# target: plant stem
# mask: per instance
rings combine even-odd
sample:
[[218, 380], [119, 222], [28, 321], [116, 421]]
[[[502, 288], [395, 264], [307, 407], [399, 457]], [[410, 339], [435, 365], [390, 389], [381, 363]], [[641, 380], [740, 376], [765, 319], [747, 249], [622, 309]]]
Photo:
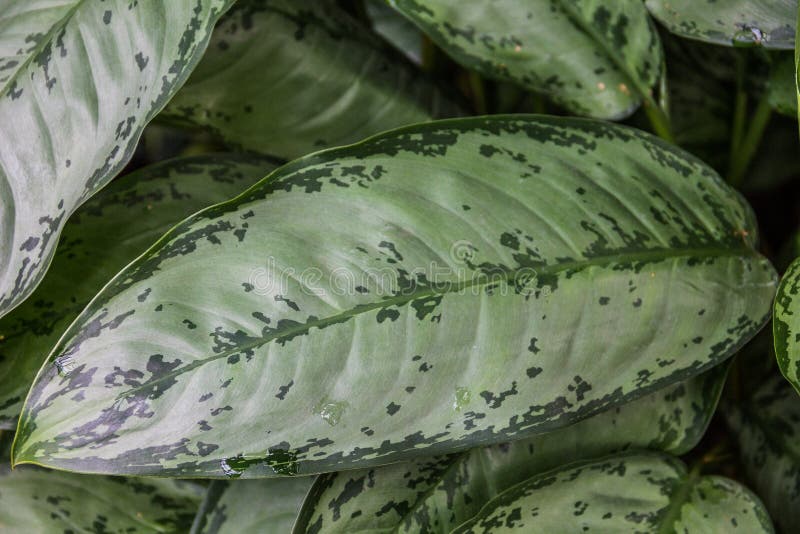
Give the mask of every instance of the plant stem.
[[761, 98], [751, 119], [747, 133], [736, 148], [732, 156], [732, 164], [729, 172], [728, 181], [732, 186], [739, 186], [746, 172], [749, 167], [763, 136], [765, 130], [771, 116], [772, 109], [765, 93]]
[[736, 90], [734, 104], [734, 110], [730, 146], [728, 172], [730, 177], [734, 169], [735, 161], [742, 139], [747, 109], [747, 95], [744, 86], [745, 64], [745, 56], [741, 53], [737, 55], [736, 70]]
[[651, 97], [643, 99], [643, 106], [655, 133], [663, 139], [671, 143], [676, 143], [671, 131], [669, 118], [666, 114], [655, 102]]
[[484, 115], [488, 113], [484, 83], [482, 77], [476, 72], [471, 69], [468, 73], [468, 79], [474, 110], [480, 115]]

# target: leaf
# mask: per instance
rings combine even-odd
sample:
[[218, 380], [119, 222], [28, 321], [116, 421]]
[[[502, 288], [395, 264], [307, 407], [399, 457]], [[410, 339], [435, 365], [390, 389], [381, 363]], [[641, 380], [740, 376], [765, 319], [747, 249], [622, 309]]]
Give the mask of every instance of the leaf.
[[[792, 55], [788, 53], [777, 55], [774, 59], [770, 72], [767, 88], [767, 97], [772, 107], [778, 112], [796, 119], [798, 115], [797, 100], [797, 94], [795, 82], [795, 72], [794, 59]], [[798, 141], [794, 139], [795, 143]]]
[[0, 509], [0, 529], [4, 532], [123, 532], [127, 533], [186, 532], [190, 526], [202, 494], [202, 488], [194, 484], [182, 481], [154, 479], [146, 480], [115, 477], [94, 477], [28, 467], [11, 471], [7, 464], [0, 469], [0, 494], [2, 498]]
[[367, 0], [364, 5], [374, 30], [417, 65], [422, 64], [422, 55], [423, 35], [415, 25], [392, 8], [384, 0]]
[[0, 37], [0, 124], [11, 126], [0, 129], [0, 292], [0, 317], [23, 301], [40, 282], [55, 250], [59, 234], [70, 213], [109, 181], [121, 170], [130, 158], [145, 124], [159, 111], [185, 79], [203, 51], [213, 23], [233, 0], [196, 0], [192, 2], [169, 2], [167, 7], [147, 2], [129, 2], [115, 5], [77, 0], [54, 2], [16, 2], [2, 1], [3, 22]]
[[539, 473], [578, 460], [597, 457], [624, 450], [649, 448], [681, 455], [694, 447], [702, 436], [715, 410], [726, 372], [723, 365], [684, 382], [680, 382], [619, 407], [601, 413], [570, 426], [531, 438], [446, 456], [418, 459], [411, 463], [394, 464], [378, 468], [333, 473], [319, 476], [303, 506], [294, 532], [358, 532], [376, 530], [391, 532], [447, 532], [476, 515], [485, 503], [499, 493]]
[[694, 375], [722, 361], [760, 329], [769, 314], [776, 283], [774, 269], [753, 248], [757, 225], [742, 198], [698, 160], [637, 130], [594, 121], [521, 115], [439, 121], [395, 130], [348, 147], [323, 152], [289, 163], [237, 198], [186, 219], [109, 283], [66, 332], [41, 370], [22, 411], [14, 459], [79, 471], [217, 477], [258, 477], [360, 468], [514, 439], [558, 428]]
[[428, 36], [459, 63], [490, 78], [515, 82], [523, 87], [546, 95], [555, 102], [574, 113], [600, 118], [617, 119], [628, 116], [646, 99], [653, 103], [650, 90], [660, 75], [663, 57], [659, 38], [641, 2], [602, 2], [598, 0], [559, 0], [552, 2], [518, 2], [514, 0], [496, 0], [489, 6], [484, 3], [466, 3], [455, 0], [393, 0], [390, 4], [419, 26]]
[[210, 485], [204, 501], [192, 527], [191, 534], [244, 534], [248, 533], [259, 534], [265, 531], [265, 526], [269, 525], [269, 532], [282, 533], [290, 533], [298, 512], [314, 479], [313, 477], [294, 477], [282, 479], [245, 480], [231, 481], [214, 481]]
[[797, 296], [800, 291], [800, 258], [796, 258], [789, 266], [780, 281], [774, 303], [773, 326], [773, 333], [776, 357], [780, 370], [786, 378], [800, 394], [800, 335], [800, 310]]
[[210, 128], [229, 145], [290, 159], [326, 147], [350, 143], [384, 130], [441, 116], [457, 114], [459, 110], [410, 63], [329, 0], [249, 0], [238, 3], [216, 28], [208, 51], [187, 83], [166, 108], [161, 117], [175, 122]]
[[735, 404], [727, 403], [723, 412], [729, 425], [737, 436], [740, 454], [748, 479], [762, 498], [776, 523], [785, 532], [792, 532], [800, 520], [800, 443], [800, 399], [792, 388], [779, 376], [774, 376], [762, 385], [752, 398], [745, 402]]
[[743, 532], [774, 532], [770, 520], [758, 498], [738, 483], [722, 477], [690, 475], [679, 460], [660, 454], [629, 453], [561, 468], [533, 478], [508, 490], [488, 503], [477, 517], [454, 530], [453, 534], [521, 531], [529, 532], [586, 531], [621, 532], [694, 532], [714, 533]]
[[[216, 154], [177, 159], [147, 167], [112, 183], [109, 187], [79, 209], [66, 224], [50, 270], [31, 298], [0, 321], [0, 428], [16, 428], [16, 420], [29, 387], [46, 356], [69, 325], [95, 295], [118, 271], [143, 252], [160, 236], [183, 218], [203, 208], [231, 197], [251, 185], [274, 169], [275, 165], [262, 158]], [[87, 269], [87, 261], [91, 261], [91, 269]]]
[[670, 31], [683, 37], [728, 46], [762, 46], [766, 48], [787, 49], [794, 49], [797, 0], [728, 0], [724, 2], [713, 0], [646, 0], [645, 4], [650, 13]]

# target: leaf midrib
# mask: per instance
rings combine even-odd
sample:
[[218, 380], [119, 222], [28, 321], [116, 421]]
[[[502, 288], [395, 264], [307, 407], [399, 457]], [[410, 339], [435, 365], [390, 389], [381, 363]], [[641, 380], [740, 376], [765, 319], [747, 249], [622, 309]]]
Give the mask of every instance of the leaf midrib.
[[[466, 289], [480, 287], [510, 281], [516, 273], [520, 273], [524, 267], [506, 271], [504, 277], [482, 276], [478, 273], [470, 280], [445, 284], [447, 289], [442, 290], [429, 286], [422, 291], [390, 297], [381, 301], [360, 305], [340, 313], [273, 332], [256, 340], [193, 362], [119, 394], [115, 399], [120, 400], [135, 394], [158, 383], [165, 382], [208, 363], [253, 349], [282, 338], [293, 337], [308, 332], [314, 327], [321, 328], [334, 324], [343, 322], [353, 317], [380, 309], [407, 304], [416, 300], [444, 295]], [[742, 256], [755, 258], [759, 255], [755, 250], [745, 247], [731, 248], [710, 247], [706, 248], [660, 248], [634, 252], [596, 256], [588, 259], [567, 261], [534, 269], [536, 277], [544, 275], [556, 275], [567, 271], [580, 270], [591, 267], [615, 264], [660, 262], [665, 260], [692, 257], [709, 258]]]
[[58, 31], [62, 30], [75, 14], [86, 2], [86, 0], [76, 0], [75, 4], [70, 8], [62, 18], [57, 21], [43, 37], [29, 52], [27, 57], [7, 80], [0, 91], [0, 96], [5, 96], [12, 84], [17, 81], [21, 72], [25, 71], [35, 58], [44, 51], [47, 45], [51, 43], [54, 37]]

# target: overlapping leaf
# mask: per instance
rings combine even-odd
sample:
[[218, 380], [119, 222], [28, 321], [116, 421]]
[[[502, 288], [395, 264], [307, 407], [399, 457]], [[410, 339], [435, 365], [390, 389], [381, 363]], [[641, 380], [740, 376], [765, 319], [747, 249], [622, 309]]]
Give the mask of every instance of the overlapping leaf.
[[259, 534], [265, 531], [288, 534], [296, 521], [300, 508], [315, 477], [294, 477], [281, 479], [243, 480], [229, 482], [223, 481], [215, 481], [210, 485], [203, 503], [191, 530], [191, 534]]
[[505, 441], [558, 428], [696, 374], [725, 359], [760, 328], [769, 313], [776, 282], [773, 267], [753, 249], [757, 225], [743, 199], [698, 160], [639, 131], [595, 121], [531, 116], [494, 116], [429, 123], [389, 132], [352, 146], [321, 152], [286, 165], [241, 196], [187, 219], [109, 283], [63, 336], [38, 376], [24, 409], [15, 447], [15, 460], [94, 472], [248, 477], [311, 473], [375, 465]]
[[144, 125], [160, 110], [188, 75], [204, 49], [213, 24], [233, 0], [201, 0], [163, 3], [143, 2], [108, 3], [73, 0], [59, 2], [0, 0], [0, 12], [3, 18], [0, 33], [0, 217], [0, 315], [4, 315], [26, 298], [40, 281], [50, 261], [64, 223], [73, 210], [104, 185], [123, 167], [130, 157]]
[[504, 492], [487, 504], [474, 519], [453, 530], [453, 534], [518, 532], [537, 533], [560, 532], [637, 532], [770, 533], [774, 531], [771, 522], [758, 497], [736, 482], [719, 476], [700, 476], [694, 472], [690, 473], [680, 461], [666, 455], [631, 453], [592, 461], [555, 470], [530, 479]]
[[800, 257], [787, 268], [779, 285], [774, 305], [773, 330], [776, 356], [780, 370], [789, 382], [800, 392], [800, 301], [797, 296], [800, 292]]
[[574, 113], [604, 118], [619, 118], [629, 115], [644, 99], [653, 108], [651, 88], [660, 75], [663, 57], [658, 36], [641, 2], [604, 2], [593, 0], [559, 0], [552, 2], [520, 2], [513, 0], [467, 3], [456, 0], [393, 0], [391, 4], [415, 23], [458, 62], [491, 78], [512, 81], [528, 89], [542, 93]]
[[767, 96], [771, 105], [776, 111], [796, 119], [798, 115], [797, 100], [797, 96], [794, 57], [790, 54], [775, 55], [773, 64], [770, 72], [767, 90]]
[[236, 5], [215, 30], [208, 51], [187, 83], [166, 108], [163, 117], [174, 121], [208, 127], [232, 145], [285, 158], [293, 158], [326, 147], [350, 143], [384, 130], [441, 116], [453, 116], [459, 110], [408, 61], [346, 14], [331, 0], [244, 0]]
[[98, 532], [150, 533], [157, 532], [185, 533], [191, 524], [202, 496], [202, 488], [192, 483], [169, 480], [140, 480], [115, 477], [95, 477], [27, 467], [11, 471], [7, 464], [0, 468], [0, 531], [5, 533]]
[[377, 531], [396, 532], [447, 532], [476, 515], [485, 504], [499, 493], [539, 473], [575, 461], [627, 450], [648, 448], [678, 454], [688, 451], [699, 441], [715, 410], [726, 370], [720, 367], [684, 382], [669, 387], [565, 428], [528, 439], [490, 447], [473, 449], [465, 453], [429, 458], [372, 469], [339, 472], [318, 477], [295, 526], [295, 533], [328, 532], [352, 533]]
[[154, 165], [118, 180], [79, 209], [66, 224], [51, 268], [31, 298], [0, 321], [0, 427], [14, 428], [26, 393], [38, 370], [55, 343], [67, 327], [94, 296], [117, 272], [143, 252], [159, 237], [180, 220], [203, 208], [227, 199], [242, 191], [270, 172], [275, 166], [267, 160], [251, 157], [217, 154], [177, 159]]
[[797, 0], [728, 0], [721, 2], [714, 0], [646, 0], [646, 5], [652, 15], [668, 28], [672, 32], [684, 37], [724, 45], [751, 46], [761, 46], [780, 49], [794, 49], [795, 25], [798, 7]]
[[748, 477], [754, 488], [763, 499], [775, 522], [785, 532], [792, 532], [800, 522], [800, 399], [792, 388], [777, 375], [760, 387], [752, 399], [742, 403], [726, 405], [724, 413], [730, 426], [737, 435], [740, 454]]

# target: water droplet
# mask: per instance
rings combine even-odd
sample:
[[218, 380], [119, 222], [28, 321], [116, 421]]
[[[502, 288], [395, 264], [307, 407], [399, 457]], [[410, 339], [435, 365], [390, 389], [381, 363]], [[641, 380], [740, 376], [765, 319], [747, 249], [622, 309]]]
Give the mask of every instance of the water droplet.
[[733, 34], [732, 43], [735, 46], [744, 47], [757, 46], [762, 44], [766, 37], [761, 29], [747, 25], [742, 25], [738, 31]]
[[321, 416], [326, 422], [332, 426], [336, 426], [349, 405], [346, 401], [332, 401], [328, 399], [323, 399], [314, 410], [314, 412]]
[[60, 376], [65, 377], [75, 368], [75, 363], [73, 359], [69, 356], [63, 355], [55, 359], [54, 362]]
[[453, 405], [454, 410], [459, 411], [465, 406], [470, 403], [471, 397], [470, 391], [466, 388], [461, 386], [455, 388], [455, 396], [454, 400]]
[[242, 472], [232, 468], [229, 464], [229, 459], [222, 459], [220, 462], [220, 466], [222, 470], [225, 475], [231, 478], [238, 478], [241, 476]]

